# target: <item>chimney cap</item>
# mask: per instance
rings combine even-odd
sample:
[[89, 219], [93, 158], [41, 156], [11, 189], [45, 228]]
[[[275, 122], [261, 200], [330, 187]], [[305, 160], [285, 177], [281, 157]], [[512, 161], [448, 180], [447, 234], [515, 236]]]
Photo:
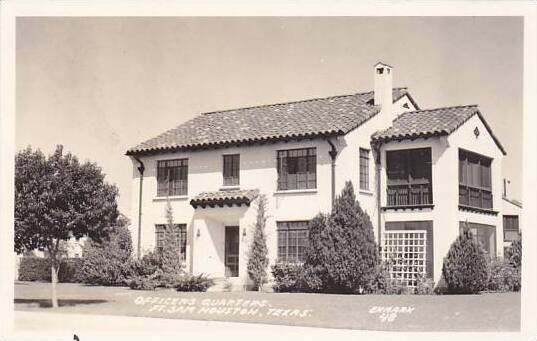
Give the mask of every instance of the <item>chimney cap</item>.
[[392, 66], [387, 64], [380, 61], [378, 62], [374, 65], [376, 67], [380, 65], [386, 67], [393, 68]]

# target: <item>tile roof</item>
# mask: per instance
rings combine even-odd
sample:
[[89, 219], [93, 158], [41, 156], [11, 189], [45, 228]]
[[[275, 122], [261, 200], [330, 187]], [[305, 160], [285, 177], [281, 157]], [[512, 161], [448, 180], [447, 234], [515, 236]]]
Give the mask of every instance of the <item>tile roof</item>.
[[[158, 136], [142, 143], [128, 150], [126, 155], [149, 154], [174, 150], [204, 148], [273, 140], [309, 138], [317, 136], [342, 135], [359, 126], [379, 112], [380, 107], [372, 105], [374, 93], [370, 92], [314, 99], [292, 102], [205, 113], [197, 116], [173, 129], [169, 130]], [[406, 88], [393, 88], [393, 96], [395, 101], [407, 94]]]
[[477, 107], [477, 105], [467, 105], [465, 106], [460, 106], [421, 110], [406, 112], [400, 115], [393, 121], [392, 126], [387, 129], [374, 133], [372, 137], [372, 141], [384, 142], [398, 140], [414, 139], [420, 137], [424, 137], [448, 135], [453, 132], [473, 116], [478, 115], [495, 142], [504, 155], [506, 154], [504, 148], [494, 134]]
[[224, 190], [209, 192], [201, 192], [189, 202], [196, 209], [199, 205], [204, 209], [206, 205], [211, 207], [218, 206], [222, 207], [225, 205], [231, 206], [235, 204], [239, 206], [243, 204], [249, 206], [251, 202], [259, 195], [259, 190], [255, 189], [251, 190]]

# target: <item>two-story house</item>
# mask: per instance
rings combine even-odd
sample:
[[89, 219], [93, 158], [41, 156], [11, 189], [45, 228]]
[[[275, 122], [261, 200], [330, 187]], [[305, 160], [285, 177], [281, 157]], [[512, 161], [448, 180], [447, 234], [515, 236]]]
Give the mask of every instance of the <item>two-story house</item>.
[[138, 254], [159, 247], [166, 232], [165, 206], [171, 203], [177, 228], [175, 234], [190, 272], [208, 274], [214, 277], [227, 277], [238, 286], [248, 283], [246, 271], [247, 255], [257, 213], [256, 204], [260, 193], [268, 198], [267, 240], [270, 262], [302, 262], [308, 241], [308, 221], [320, 212], [330, 212], [332, 203], [346, 181], [351, 180], [361, 206], [370, 215], [378, 242], [385, 257], [394, 260], [393, 276], [412, 284], [417, 273], [439, 280], [443, 259], [464, 224], [468, 225], [483, 248], [492, 256], [501, 256], [503, 252], [501, 173], [504, 150], [476, 105], [421, 110], [406, 88], [392, 88], [393, 67], [378, 62], [374, 67], [374, 91], [300, 101], [205, 113], [127, 151], [133, 162], [133, 238]]

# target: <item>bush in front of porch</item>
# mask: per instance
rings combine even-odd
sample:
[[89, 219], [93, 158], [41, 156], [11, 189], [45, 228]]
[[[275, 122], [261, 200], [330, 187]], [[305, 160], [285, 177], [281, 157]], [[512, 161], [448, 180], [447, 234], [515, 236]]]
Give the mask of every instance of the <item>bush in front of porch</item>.
[[454, 294], [477, 294], [486, 288], [489, 277], [489, 262], [482, 248], [476, 243], [472, 237], [472, 232], [466, 226], [462, 232], [452, 244], [444, 261], [442, 271], [442, 275], [446, 285], [447, 293]]

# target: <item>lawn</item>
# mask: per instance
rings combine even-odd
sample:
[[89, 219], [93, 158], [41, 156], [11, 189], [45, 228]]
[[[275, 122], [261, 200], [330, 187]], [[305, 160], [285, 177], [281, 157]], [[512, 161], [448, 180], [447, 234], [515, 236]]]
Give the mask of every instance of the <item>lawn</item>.
[[15, 309], [29, 311], [136, 316], [162, 318], [264, 323], [315, 327], [397, 331], [518, 331], [520, 327], [520, 293], [444, 296], [428, 296], [406, 295], [401, 296], [361, 295], [332, 295], [314, 294], [239, 292], [181, 293], [173, 290], [137, 291], [122, 287], [105, 287], [63, 283], [58, 285], [59, 308], [55, 311], [50, 308], [50, 283], [15, 282]]

